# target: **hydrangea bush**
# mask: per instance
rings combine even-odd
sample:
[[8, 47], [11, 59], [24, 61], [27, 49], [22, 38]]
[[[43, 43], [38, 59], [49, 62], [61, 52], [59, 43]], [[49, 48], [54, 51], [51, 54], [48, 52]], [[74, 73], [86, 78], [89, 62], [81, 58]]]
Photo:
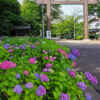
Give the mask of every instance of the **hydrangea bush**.
[[77, 60], [80, 55], [80, 52], [76, 49], [72, 49], [72, 50], [67, 47], [61, 46], [55, 43], [54, 41], [50, 40], [45, 40], [47, 39], [41, 40], [41, 39], [35, 42], [32, 39], [25, 42], [26, 41], [19, 40], [15, 42], [15, 40], [4, 40], [6, 41], [1, 40], [0, 45], [0, 100], [50, 100], [91, 100], [91, 95], [88, 93], [87, 95], [85, 92], [87, 88], [90, 84], [97, 85], [98, 83], [97, 79], [91, 73], [87, 72], [83, 73], [81, 72], [77, 72], [73, 69], [78, 66], [77, 64]]

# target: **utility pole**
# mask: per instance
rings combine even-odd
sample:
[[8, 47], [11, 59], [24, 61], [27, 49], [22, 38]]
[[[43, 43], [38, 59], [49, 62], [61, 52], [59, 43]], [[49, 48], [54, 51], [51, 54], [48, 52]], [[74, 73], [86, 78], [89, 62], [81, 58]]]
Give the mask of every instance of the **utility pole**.
[[75, 25], [76, 21], [75, 20], [76, 20], [76, 16], [74, 16], [74, 40], [75, 40], [75, 36], [76, 30], [75, 31], [76, 26]]
[[42, 12], [42, 38], [44, 38], [44, 4], [42, 4], [42, 10], [41, 8]]

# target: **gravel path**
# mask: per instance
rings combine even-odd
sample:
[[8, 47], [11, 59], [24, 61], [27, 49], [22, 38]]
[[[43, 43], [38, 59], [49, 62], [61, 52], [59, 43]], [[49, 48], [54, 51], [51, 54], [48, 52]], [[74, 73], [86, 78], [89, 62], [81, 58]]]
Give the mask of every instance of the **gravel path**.
[[100, 100], [100, 43], [98, 42], [92, 42], [91, 44], [91, 41], [77, 41], [79, 42], [71, 41], [57, 41], [57, 43], [60, 43], [62, 45], [66, 45], [71, 48], [76, 48], [80, 50], [81, 56], [79, 57], [78, 66], [77, 70], [80, 71], [84, 72], [88, 71], [92, 73], [92, 74], [96, 76], [99, 81], [99, 83], [97, 87], [95, 88], [97, 89], [91, 88], [90, 88], [86, 91], [88, 91], [92, 94], [93, 98], [93, 100]]

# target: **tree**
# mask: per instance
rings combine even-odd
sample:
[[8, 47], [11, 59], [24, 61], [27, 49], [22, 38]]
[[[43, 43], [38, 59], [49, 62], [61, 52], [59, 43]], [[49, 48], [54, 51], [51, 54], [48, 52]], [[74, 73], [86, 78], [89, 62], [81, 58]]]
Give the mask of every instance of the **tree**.
[[[65, 37], [69, 35], [73, 38], [74, 34], [74, 17], [72, 16], [67, 16], [66, 19], [63, 20], [57, 23], [52, 25], [52, 32], [54, 36], [55, 34], [58, 35], [63, 35]], [[79, 16], [77, 16], [76, 21], [76, 28], [75, 26], [76, 34], [76, 39], [78, 36], [83, 37], [83, 22], [79, 22], [79, 21], [81, 17]]]
[[[24, 19], [27, 24], [31, 24], [32, 26], [33, 34], [37, 34], [37, 35], [41, 32], [39, 31], [43, 28], [41, 27], [42, 25], [42, 18], [41, 5], [37, 5], [35, 2], [35, 0], [24, 0], [22, 5], [21, 8], [22, 14], [20, 15], [22, 15]], [[58, 5], [53, 6], [51, 7], [53, 8], [51, 13], [52, 19], [52, 20], [55, 19], [59, 18], [59, 16], [61, 13], [60, 8], [59, 10], [60, 6]], [[46, 24], [47, 26], [46, 21], [47, 23], [46, 12], [46, 6], [44, 6], [44, 13], [43, 11], [44, 15], [45, 27], [46, 30]]]
[[0, 34], [4, 35], [5, 34], [10, 34], [11, 31], [14, 25], [16, 25], [20, 23], [20, 19], [19, 21], [20, 17], [20, 5], [17, 0], [0, 0]]
[[95, 12], [99, 18], [100, 16], [100, 0], [99, 3], [94, 5], [90, 4], [88, 7], [89, 15], [95, 15]]
[[34, 0], [33, 1], [31, 0], [24, 0], [22, 5], [21, 8], [21, 14], [24, 19], [24, 20], [26, 24], [30, 24], [32, 27], [33, 32], [34, 36], [36, 33], [37, 35], [40, 33], [41, 25], [41, 19], [40, 10], [40, 6], [35, 3]]

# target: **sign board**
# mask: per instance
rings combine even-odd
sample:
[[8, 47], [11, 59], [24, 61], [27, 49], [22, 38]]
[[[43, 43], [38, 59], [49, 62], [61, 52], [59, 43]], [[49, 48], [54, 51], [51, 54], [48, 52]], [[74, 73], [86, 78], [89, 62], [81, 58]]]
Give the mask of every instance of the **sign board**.
[[47, 39], [51, 39], [51, 31], [47, 31], [46, 34]]
[[[84, 0], [51, 0], [51, 3], [54, 4], [80, 4], [84, 3]], [[36, 3], [39, 4], [47, 4], [47, 1], [49, 0], [36, 0]], [[88, 4], [97, 4], [99, 0], [88, 0]]]

